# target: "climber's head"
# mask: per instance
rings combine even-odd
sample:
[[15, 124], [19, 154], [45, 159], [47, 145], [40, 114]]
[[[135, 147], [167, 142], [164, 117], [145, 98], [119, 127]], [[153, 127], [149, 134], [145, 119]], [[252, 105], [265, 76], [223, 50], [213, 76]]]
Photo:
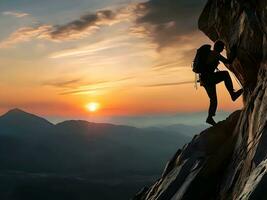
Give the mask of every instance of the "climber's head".
[[217, 40], [214, 45], [214, 50], [219, 53], [221, 53], [224, 49], [225, 45], [223, 41], [219, 40]]

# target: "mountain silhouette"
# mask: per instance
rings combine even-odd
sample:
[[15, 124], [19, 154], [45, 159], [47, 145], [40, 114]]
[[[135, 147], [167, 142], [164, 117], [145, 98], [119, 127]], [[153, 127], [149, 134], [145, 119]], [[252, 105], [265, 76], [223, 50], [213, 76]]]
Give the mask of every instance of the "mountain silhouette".
[[53, 124], [46, 120], [42, 118], [24, 111], [16, 108], [9, 111], [0, 117], [0, 122], [1, 132], [0, 134], [11, 133], [23, 132], [27, 132], [28, 130], [33, 131], [33, 130], [38, 131], [40, 131], [54, 127], [53, 126]]
[[0, 117], [1, 122], [2, 121], [5, 120], [7, 123], [7, 121], [19, 123], [38, 123], [38, 125], [45, 126], [52, 126], [52, 123], [51, 123], [43, 118], [39, 117], [35, 115], [16, 108], [9, 111]]
[[[117, 125], [102, 123], [95, 123], [78, 120], [71, 120], [56, 124], [51, 123], [45, 119], [18, 109], [14, 109], [9, 111], [0, 117], [0, 174], [3, 179], [0, 183], [6, 187], [1, 191], [11, 191], [17, 188], [27, 188], [38, 187], [34, 189], [27, 189], [28, 193], [24, 195], [24, 189], [19, 191], [19, 196], [25, 196], [25, 199], [30, 200], [29, 195], [44, 188], [50, 188], [42, 192], [54, 194], [46, 199], [67, 199], [62, 197], [65, 192], [71, 190], [64, 188], [71, 183], [75, 183], [72, 187], [75, 198], [77, 191], [86, 186], [87, 190], [80, 193], [83, 195], [88, 192], [88, 188], [94, 188], [91, 198], [94, 198], [93, 192], [98, 191], [98, 199], [105, 199], [103, 194], [115, 195], [114, 199], [126, 199], [131, 197], [137, 189], [144, 184], [148, 184], [157, 177], [174, 150], [180, 147], [190, 140], [190, 137], [180, 133], [168, 131], [162, 128], [142, 129], [129, 126]], [[55, 191], [50, 190], [52, 185], [59, 181], [63, 188]], [[93, 181], [89, 183], [80, 182], [75, 178], [62, 179], [62, 177], [81, 177], [81, 179]], [[118, 193], [114, 192], [115, 186], [118, 182], [124, 185], [117, 186]], [[120, 189], [127, 186], [123, 195]], [[0, 191], [0, 198], [6, 193]], [[39, 182], [48, 182], [43, 185]], [[25, 185], [25, 180], [30, 185]], [[34, 199], [40, 199], [36, 195]], [[17, 190], [13, 194], [18, 194]], [[9, 185], [10, 181], [13, 185]], [[106, 191], [108, 189], [110, 193]]]

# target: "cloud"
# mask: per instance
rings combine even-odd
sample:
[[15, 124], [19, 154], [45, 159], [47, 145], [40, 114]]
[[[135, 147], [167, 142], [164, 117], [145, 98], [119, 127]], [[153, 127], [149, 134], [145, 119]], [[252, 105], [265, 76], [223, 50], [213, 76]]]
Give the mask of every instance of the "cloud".
[[56, 88], [61, 89], [60, 95], [69, 95], [86, 94], [98, 91], [117, 87], [121, 87], [121, 82], [123, 82], [131, 80], [137, 77], [133, 76], [128, 76], [119, 79], [111, 80], [107, 80], [89, 81], [85, 81], [85, 79], [79, 78], [73, 79], [63, 78], [59, 78], [55, 80], [48, 80], [41, 83], [41, 85], [46, 86], [48, 86]]
[[176, 62], [178, 61], [174, 62], [168, 62], [157, 64], [153, 66], [152, 67], [153, 71], [161, 71], [172, 68], [177, 68], [178, 65], [179, 67], [180, 62]]
[[[73, 95], [88, 94], [106, 90], [110, 89], [119, 88], [129, 88], [129, 86], [122, 85], [121, 82], [127, 81], [136, 78], [135, 76], [131, 76], [129, 77], [125, 77], [120, 79], [109, 81], [101, 81], [85, 85], [81, 85], [75, 89], [69, 90], [64, 91], [59, 94], [61, 95]], [[118, 83], [120, 84], [117, 84]], [[82, 89], [83, 88], [85, 89]]]
[[99, 81], [95, 81], [89, 82], [84, 81], [82, 78], [72, 79], [65, 78], [60, 79], [60, 78], [56, 80], [48, 80], [41, 83], [42, 84], [40, 85], [53, 87], [61, 90], [62, 91], [58, 94], [61, 95], [69, 95], [86, 94], [97, 91], [102, 90], [107, 88], [107, 87], [102, 85], [107, 84], [112, 82], [110, 81], [105, 81], [107, 80]]
[[102, 40], [91, 43], [91, 44], [80, 47], [73, 48], [67, 49], [52, 53], [49, 57], [53, 59], [63, 58], [74, 57], [80, 57], [84, 56], [93, 55], [102, 51], [108, 50], [110, 49], [121, 48], [121, 47], [126, 45], [130, 45], [130, 44], [126, 42], [128, 41], [129, 37], [125, 36], [121, 36], [117, 37], [114, 37], [107, 39]]
[[197, 31], [197, 20], [206, 0], [151, 0], [141, 3], [132, 3], [121, 8], [100, 10], [93, 13], [89, 13], [82, 15], [77, 19], [75, 19], [65, 24], [59, 25], [40, 25], [36, 27], [27, 27], [21, 28], [14, 32], [5, 40], [0, 43], [0, 47], [6, 47], [11, 46], [17, 43], [24, 42], [34, 39], [46, 39], [52, 41], [61, 41], [82, 39], [91, 35], [97, 32], [104, 26], [111, 26], [123, 22], [131, 22], [132, 25], [129, 31], [133, 35], [140, 38], [150, 38], [153, 44], [157, 44], [158, 49], [160, 50], [165, 47], [173, 46], [177, 46], [191, 40], [186, 36], [196, 33]]
[[13, 33], [5, 40], [1, 42], [0, 43], [0, 48], [7, 48], [12, 46], [18, 43], [25, 42], [32, 40], [34, 38], [40, 38], [40, 39], [44, 37], [44, 34], [45, 36], [50, 29], [51, 31], [51, 26], [49, 25], [41, 25], [43, 26], [33, 27], [24, 27], [20, 28]]
[[[45, 25], [45, 24], [34, 27], [26, 27], [20, 28], [14, 32], [6, 39], [0, 43], [0, 48], [6, 48], [18, 43], [29, 41], [35, 39], [45, 39], [53, 41], [59, 41], [70, 40], [81, 39], [90, 35], [94, 33], [99, 30], [103, 26], [111, 26], [118, 23], [131, 20], [135, 9], [135, 5], [131, 5], [115, 10], [100, 10], [94, 13], [90, 13], [83, 15], [79, 18], [62, 25]], [[19, 15], [17, 12], [15, 16], [23, 16], [23, 14]], [[5, 14], [11, 15], [11, 11]], [[16, 13], [12, 13], [13, 16]]]
[[95, 86], [101, 84], [109, 83], [112, 82], [107, 80], [91, 81], [85, 81], [85, 79], [81, 78], [75, 78], [59, 77], [59, 78], [52, 80], [47, 80], [42, 82], [41, 85], [44, 86], [49, 86], [62, 89], [74, 89], [87, 87], [91, 86]]
[[82, 16], [78, 19], [70, 22], [66, 24], [58, 26], [54, 26], [52, 31], [51, 31], [49, 35], [50, 35], [51, 39], [59, 40], [63, 40], [73, 38], [79, 38], [84, 36], [90, 34], [99, 28], [99, 26], [105, 25], [109, 25], [113, 23], [116, 23], [116, 18], [117, 14], [114, 12], [110, 10], [102, 10], [92, 14], [87, 14]]
[[146, 2], [139, 4], [136, 9], [137, 18], [136, 22], [136, 26], [132, 28], [132, 33], [140, 36], [141, 37], [149, 36], [152, 40], [154, 42], [158, 44], [160, 49], [167, 46], [172, 46], [176, 43], [183, 39], [184, 35], [197, 31], [197, 19], [206, 0], [151, 0]]
[[134, 4], [131, 4], [127, 6], [116, 10], [100, 10], [94, 13], [91, 13], [83, 15], [78, 19], [72, 21], [66, 24], [53, 26], [52, 30], [49, 32], [47, 36], [52, 40], [60, 40], [79, 39], [87, 36], [90, 35], [98, 30], [103, 26], [111, 26], [115, 24], [120, 23], [124, 21], [129, 21], [133, 17], [132, 14], [135, 9], [135, 8]]
[[17, 18], [21, 18], [25, 17], [30, 16], [30, 14], [23, 12], [10, 11], [6, 11], [1, 13], [4, 15], [11, 16], [13, 16]]
[[84, 94], [88, 94], [96, 92], [102, 90], [104, 90], [109, 89], [114, 87], [96, 87], [98, 88], [84, 89], [76, 90], [66, 91], [59, 94], [62, 95], [75, 95]]
[[46, 81], [42, 83], [42, 85], [47, 86], [49, 86], [61, 88], [72, 88], [78, 85], [79, 84], [81, 84], [82, 80], [83, 79], [73, 79], [69, 80], [58, 80]]
[[109, 9], [97, 11], [96, 13], [91, 14], [91, 13], [83, 15], [79, 19], [75, 20], [63, 25], [55, 26], [53, 28], [49, 35], [50, 35], [51, 39], [59, 40], [72, 39], [78, 39], [91, 34], [95, 32], [97, 30], [101, 28], [101, 26], [111, 26], [115, 24], [120, 23], [124, 21], [131, 21], [132, 18], [133, 20], [134, 15], [134, 11], [136, 8], [136, 4], [129, 4], [128, 6], [124, 7], [114, 10], [107, 10]]
[[170, 86], [174, 86], [188, 84], [192, 84], [195, 82], [193, 81], [186, 81], [182, 82], [175, 82], [167, 83], [153, 84], [141, 86], [144, 87], [161, 87]]

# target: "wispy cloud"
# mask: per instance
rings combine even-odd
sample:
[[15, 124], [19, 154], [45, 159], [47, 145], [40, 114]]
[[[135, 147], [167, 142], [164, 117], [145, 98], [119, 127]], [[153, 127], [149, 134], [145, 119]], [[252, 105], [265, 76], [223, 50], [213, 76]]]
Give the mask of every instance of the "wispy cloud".
[[160, 71], [172, 68], [177, 68], [177, 66], [179, 66], [181, 62], [179, 61], [175, 61], [177, 62], [169, 62], [157, 64], [153, 66], [152, 67], [153, 71]]
[[76, 57], [92, 55], [105, 50], [112, 49], [119, 47], [125, 46], [126, 45], [130, 45], [127, 41], [129, 38], [126, 36], [119, 36], [121, 37], [110, 38], [112, 39], [107, 39], [92, 43], [92, 44], [80, 47], [73, 48], [71, 49], [67, 49], [60, 51], [52, 53], [49, 57], [53, 59], [63, 58], [70, 57]]
[[51, 26], [49, 25], [41, 25], [43, 26], [33, 27], [26, 27], [20, 28], [13, 33], [5, 40], [1, 42], [0, 43], [0, 48], [6, 48], [11, 47], [16, 44], [18, 43], [25, 42], [32, 40], [34, 38], [39, 38], [39, 39], [43, 38], [46, 33], [51, 29]]
[[[136, 84], [121, 84], [121, 83], [122, 82], [132, 80], [136, 78], [136, 76], [128, 76], [130, 77], [125, 77], [120, 79], [114, 80], [109, 81], [109, 80], [105, 81], [101, 81], [88, 83], [86, 84], [82, 84], [78, 86], [77, 85], [73, 88], [66, 88], [70, 86], [69, 84], [73, 84], [74, 82], [76, 85], [76, 80], [74, 80], [58, 82], [58, 84], [50, 85], [56, 87], [60, 87], [64, 90], [58, 94], [63, 95], [77, 95], [94, 93], [96, 92], [108, 90], [116, 88], [126, 88], [137, 87], [150, 88], [161, 87], [176, 86], [188, 84], [193, 84], [194, 82], [195, 81], [190, 81], [170, 82], [165, 82], [154, 84], [139, 85], [135, 83]], [[120, 83], [120, 84], [116, 84], [119, 83]]]
[[28, 13], [23, 12], [11, 11], [6, 11], [1, 13], [4, 15], [17, 17], [15, 18], [21, 18], [26, 17], [31, 15]]
[[79, 39], [89, 35], [93, 33], [99, 29], [103, 26], [111, 26], [115, 24], [120, 23], [124, 21], [130, 21], [133, 16], [136, 4], [130, 4], [128, 6], [114, 10], [102, 10], [98, 11], [95, 13], [91, 13], [83, 15], [78, 19], [72, 21], [66, 24], [54, 26], [52, 31], [49, 34], [50, 39], [55, 40], [60, 40]]
[[61, 88], [72, 88], [82, 83], [83, 81], [82, 79], [76, 78], [78, 79], [64, 80], [51, 80], [43, 82], [42, 83], [43, 86], [49, 86]]
[[59, 78], [55, 80], [48, 80], [41, 83], [41, 85], [46, 86], [57, 88], [61, 90], [60, 95], [69, 95], [86, 94], [97, 91], [104, 90], [110, 88], [120, 87], [121, 85], [116, 83], [119, 83], [131, 80], [137, 77], [133, 76], [128, 76], [126, 77], [121, 78], [114, 80], [106, 80], [88, 81], [84, 80], [86, 79], [79, 78], [73, 79], [63, 78]]
[[143, 87], [159, 87], [174, 86], [188, 84], [192, 84], [195, 82], [193, 81], [184, 81], [182, 82], [178, 82], [164, 83], [154, 84], [146, 85], [141, 86]]
[[99, 29], [99, 26], [106, 25], [108, 25], [116, 22], [116, 18], [117, 14], [114, 12], [110, 10], [103, 10], [97, 12], [93, 14], [87, 14], [80, 17], [80, 19], [75, 20], [63, 25], [55, 26], [53, 28], [49, 34], [50, 38], [56, 40], [61, 40], [72, 39], [81, 38], [87, 35], [91, 34], [98, 29]]
[[60, 95], [73, 95], [88, 94], [93, 93], [99, 91], [109, 89], [114, 87], [95, 87], [97, 88], [84, 89], [80, 89], [68, 91], [63, 91], [65, 92], [60, 93]]

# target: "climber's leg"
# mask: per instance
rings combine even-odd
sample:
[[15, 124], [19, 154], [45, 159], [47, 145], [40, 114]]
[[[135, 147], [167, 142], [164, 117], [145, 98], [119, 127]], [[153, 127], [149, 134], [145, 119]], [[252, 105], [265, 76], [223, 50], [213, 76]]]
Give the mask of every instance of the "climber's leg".
[[219, 83], [223, 81], [224, 81], [226, 87], [233, 101], [234, 101], [243, 93], [243, 89], [241, 89], [236, 92], [234, 90], [232, 81], [230, 76], [228, 72], [226, 71], [220, 71], [215, 73], [214, 74], [214, 78], [215, 84]]
[[210, 100], [209, 113], [208, 117], [206, 121], [208, 123], [212, 125], [214, 125], [217, 123], [213, 120], [213, 116], [215, 116], [217, 108], [217, 102], [216, 85], [214, 84], [212, 85], [205, 85], [204, 87], [208, 95]]
[[214, 73], [214, 78], [215, 84], [217, 84], [223, 81], [224, 81], [224, 83], [230, 95], [232, 96], [232, 95], [234, 91], [233, 84], [230, 76], [228, 72], [226, 71], [221, 71]]

